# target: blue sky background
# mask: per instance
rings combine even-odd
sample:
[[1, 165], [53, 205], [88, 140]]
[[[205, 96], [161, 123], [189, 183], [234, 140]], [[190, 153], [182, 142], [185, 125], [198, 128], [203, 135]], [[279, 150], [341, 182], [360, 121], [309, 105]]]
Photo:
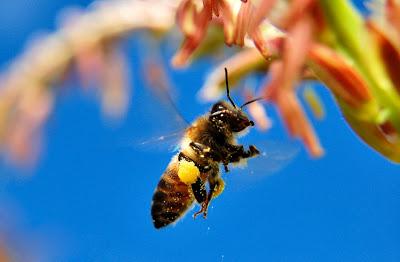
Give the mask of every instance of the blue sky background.
[[[58, 98], [56, 108], [46, 127], [44, 151], [35, 171], [29, 172], [3, 167], [0, 182], [0, 228], [7, 231], [13, 248], [19, 254], [28, 254], [23, 261], [95, 261], [353, 261], [400, 261], [400, 181], [399, 166], [390, 163], [364, 145], [347, 126], [328, 92], [319, 85], [317, 89], [326, 104], [327, 118], [314, 124], [327, 153], [323, 159], [311, 160], [304, 150], [285, 168], [272, 176], [257, 174], [250, 176], [246, 170], [225, 176], [227, 184], [224, 194], [213, 202], [207, 221], [200, 218], [194, 221], [189, 214], [175, 226], [158, 232], [153, 228], [150, 217], [150, 204], [153, 191], [172, 154], [167, 151], [141, 152], [129, 143], [140, 136], [149, 119], [142, 115], [146, 96], [139, 71], [138, 42], [130, 40], [124, 45], [133, 72], [134, 92], [127, 120], [119, 125], [112, 125], [102, 118], [99, 105], [94, 97], [84, 95], [73, 81], [67, 85], [71, 88]], [[3, 69], [20, 52], [33, 32], [55, 29], [56, 14], [64, 7], [71, 5], [87, 6], [91, 0], [16, 0], [0, 2], [0, 65]], [[178, 104], [188, 119], [193, 119], [207, 110], [210, 106], [198, 102], [195, 95], [209, 69], [208, 61], [203, 61], [186, 70], [173, 73], [172, 78], [179, 93]], [[286, 134], [273, 109], [269, 108], [275, 124], [269, 134], [259, 134], [254, 129], [249, 136], [255, 141], [287, 139]]]

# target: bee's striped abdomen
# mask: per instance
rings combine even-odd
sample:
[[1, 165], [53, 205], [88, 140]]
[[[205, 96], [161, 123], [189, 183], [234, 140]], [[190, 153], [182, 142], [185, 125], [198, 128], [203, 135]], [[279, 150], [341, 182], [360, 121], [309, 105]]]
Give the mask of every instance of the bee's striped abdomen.
[[174, 222], [183, 215], [193, 202], [194, 198], [189, 186], [181, 181], [178, 176], [178, 168], [179, 164], [176, 158], [174, 158], [169, 165], [167, 169], [162, 176], [160, 181], [153, 196], [153, 200], [151, 209], [151, 213], [154, 225], [157, 229], [168, 225]]

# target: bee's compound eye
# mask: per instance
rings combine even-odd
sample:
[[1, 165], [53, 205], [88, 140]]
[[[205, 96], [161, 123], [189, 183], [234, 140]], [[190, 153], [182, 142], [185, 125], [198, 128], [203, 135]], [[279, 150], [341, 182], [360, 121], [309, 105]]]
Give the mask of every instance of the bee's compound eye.
[[256, 124], [252, 121], [248, 122], [250, 123], [250, 126], [254, 126]]

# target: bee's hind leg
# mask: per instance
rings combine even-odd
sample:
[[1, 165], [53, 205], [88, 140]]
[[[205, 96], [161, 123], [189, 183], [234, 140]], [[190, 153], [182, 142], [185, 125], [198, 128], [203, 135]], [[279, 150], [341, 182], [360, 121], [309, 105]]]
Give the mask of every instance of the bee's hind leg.
[[198, 203], [203, 203], [207, 198], [207, 192], [205, 186], [205, 185], [200, 177], [198, 177], [196, 181], [196, 182], [191, 185], [193, 194], [195, 198]]
[[200, 177], [199, 177], [196, 182], [192, 184], [192, 191], [195, 198], [198, 203], [201, 204], [201, 208], [200, 211], [196, 212], [193, 216], [195, 219], [199, 214], [203, 213], [204, 218], [206, 217], [208, 205], [209, 202], [208, 199], [209, 192], [208, 194], [204, 183]]
[[208, 198], [209, 196], [209, 192], [208, 194], [204, 183], [201, 179], [202, 178], [198, 178], [196, 182], [193, 184], [192, 185], [192, 191], [197, 202], [201, 205], [201, 209], [192, 216], [195, 218], [200, 214], [203, 213], [203, 217], [206, 218], [207, 210], [209, 202]]
[[211, 202], [211, 200], [219, 195], [223, 192], [225, 184], [222, 178], [219, 175], [215, 177], [211, 176], [210, 176], [208, 182], [209, 180], [209, 185], [210, 189], [204, 202], [201, 203], [201, 209], [193, 215], [195, 219], [199, 214], [203, 214], [203, 217], [206, 218], [207, 216], [208, 207]]
[[211, 191], [207, 194], [207, 198], [201, 203], [201, 208], [198, 212], [194, 213], [193, 218], [195, 219], [198, 215], [203, 214], [203, 218], [207, 218], [207, 215], [208, 207], [211, 201], [211, 198], [210, 193], [213, 191]]
[[207, 213], [209, 201], [205, 200], [207, 201], [202, 202], [201, 205], [201, 209], [197, 212], [193, 214], [193, 218], [195, 219], [198, 215], [203, 214], [203, 218], [206, 218], [207, 217]]

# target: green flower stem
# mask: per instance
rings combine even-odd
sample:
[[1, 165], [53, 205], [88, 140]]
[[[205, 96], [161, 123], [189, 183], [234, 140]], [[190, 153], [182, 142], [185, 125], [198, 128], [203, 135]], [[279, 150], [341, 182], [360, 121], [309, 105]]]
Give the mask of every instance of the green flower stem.
[[[377, 51], [377, 46], [373, 39], [369, 34], [362, 17], [352, 5], [350, 1], [342, 0], [319, 0], [330, 27], [335, 34], [337, 39], [350, 56], [354, 59], [355, 65], [359, 70], [369, 84], [369, 88], [377, 99], [381, 108], [386, 109], [383, 113], [393, 124], [400, 134], [400, 98], [388, 76], [381, 59]], [[378, 115], [376, 119], [376, 123], [384, 121], [382, 115]]]
[[[384, 156], [390, 160], [396, 163], [400, 163], [400, 141], [389, 141], [382, 133], [377, 126], [373, 123], [363, 121], [359, 121], [359, 120], [355, 118], [347, 112], [343, 110], [344, 116], [347, 122], [360, 138], [365, 142]], [[338, 99], [339, 105], [343, 106], [343, 102]]]

